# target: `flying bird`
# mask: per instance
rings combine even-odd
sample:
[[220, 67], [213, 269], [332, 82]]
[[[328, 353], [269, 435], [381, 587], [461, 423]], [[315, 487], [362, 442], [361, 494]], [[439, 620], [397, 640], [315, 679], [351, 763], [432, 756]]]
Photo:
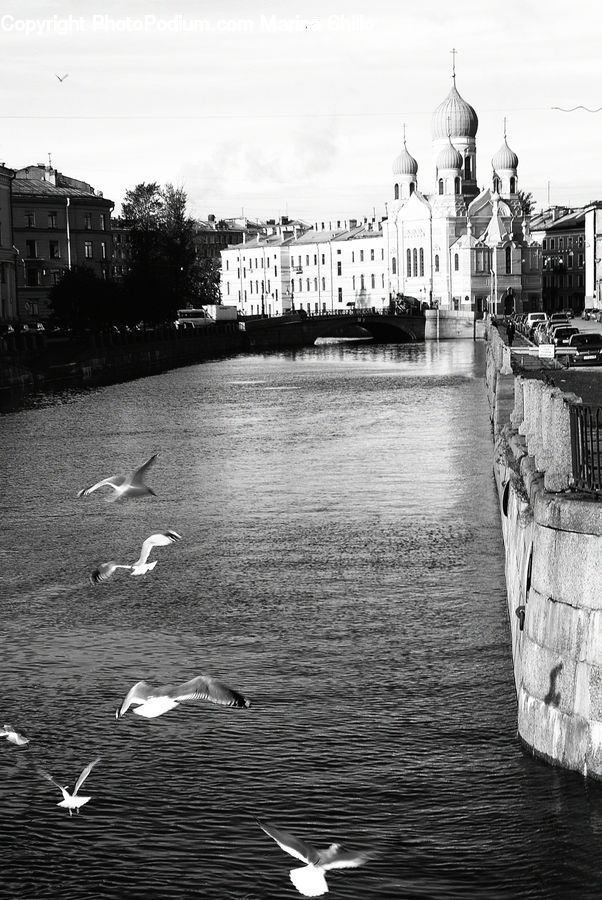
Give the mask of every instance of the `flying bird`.
[[55, 74], [57, 78], [61, 83], [67, 78], [69, 73], [64, 74], [66, 75], [60, 76], [55, 73]]
[[319, 850], [307, 844], [285, 831], [278, 829], [273, 826], [258, 822], [263, 831], [275, 841], [283, 850], [307, 865], [290, 870], [290, 879], [299, 892], [305, 896], [312, 897], [320, 896], [328, 892], [328, 888], [325, 877], [325, 871], [336, 868], [354, 868], [360, 866], [375, 856], [374, 852], [366, 851], [358, 853], [344, 850], [340, 844], [335, 843], [326, 849]]
[[67, 788], [62, 786], [55, 781], [50, 774], [42, 771], [41, 774], [61, 791], [64, 799], [56, 805], [68, 809], [71, 817], [74, 808], [79, 815], [79, 808], [86, 804], [92, 797], [78, 796], [78, 791], [90, 773], [93, 768], [101, 759], [98, 758], [86, 766], [81, 773], [76, 783], [72, 794], [70, 794]]
[[168, 685], [153, 687], [144, 681], [139, 681], [130, 689], [121, 706], [116, 712], [116, 719], [122, 718], [131, 706], [136, 706], [133, 713], [148, 718], [157, 717], [174, 708], [184, 701], [205, 700], [218, 705], [239, 708], [248, 708], [252, 703], [240, 693], [226, 686], [223, 682], [206, 675], [200, 675], [180, 685]]
[[117, 475], [106, 478], [78, 492], [77, 497], [82, 498], [105, 486], [113, 489], [114, 494], [108, 496], [106, 500], [111, 501], [128, 498], [134, 498], [149, 495], [155, 496], [155, 492], [144, 483], [144, 476], [155, 460], [158, 454], [154, 454], [129, 476]]
[[153, 548], [157, 546], [166, 546], [171, 543], [181, 540], [181, 535], [173, 530], [168, 530], [161, 533], [153, 534], [143, 542], [139, 558], [133, 565], [119, 564], [113, 561], [109, 561], [98, 566], [90, 575], [90, 580], [94, 585], [108, 580], [117, 569], [129, 569], [132, 576], [144, 575], [155, 567], [158, 561], [146, 562]]
[[0, 737], [5, 737], [9, 742], [19, 746], [23, 746], [29, 744], [29, 739], [25, 737], [13, 729], [12, 726], [4, 724], [0, 732]]

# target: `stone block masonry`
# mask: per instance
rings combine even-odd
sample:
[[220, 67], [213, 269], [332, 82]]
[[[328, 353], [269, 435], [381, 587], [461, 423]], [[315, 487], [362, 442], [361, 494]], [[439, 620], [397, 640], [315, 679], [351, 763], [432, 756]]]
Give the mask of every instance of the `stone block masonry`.
[[535, 755], [552, 763], [600, 780], [602, 771], [602, 502], [573, 490], [569, 406], [580, 398], [557, 387], [552, 380], [529, 377], [526, 372], [503, 373], [504, 348], [500, 335], [493, 327], [489, 333], [487, 381], [495, 439], [494, 470], [500, 498], [500, 510], [506, 557], [506, 586], [517, 702], [518, 733], [521, 740]]

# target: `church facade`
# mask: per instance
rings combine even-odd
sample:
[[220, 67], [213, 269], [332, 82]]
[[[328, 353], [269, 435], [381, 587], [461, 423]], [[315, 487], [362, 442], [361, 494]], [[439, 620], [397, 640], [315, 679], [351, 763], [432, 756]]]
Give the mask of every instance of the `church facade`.
[[390, 289], [392, 296], [412, 296], [432, 307], [499, 314], [541, 309], [541, 247], [529, 233], [528, 219], [523, 215], [519, 196], [518, 157], [509, 147], [506, 138], [491, 160], [490, 185], [480, 189], [477, 180], [477, 113], [457, 92], [454, 73], [452, 89], [432, 115], [432, 142], [435, 160], [433, 193], [422, 193], [418, 179], [418, 164], [408, 151], [404, 135], [404, 145], [393, 165], [392, 197], [387, 204], [387, 218], [383, 225], [387, 248]]

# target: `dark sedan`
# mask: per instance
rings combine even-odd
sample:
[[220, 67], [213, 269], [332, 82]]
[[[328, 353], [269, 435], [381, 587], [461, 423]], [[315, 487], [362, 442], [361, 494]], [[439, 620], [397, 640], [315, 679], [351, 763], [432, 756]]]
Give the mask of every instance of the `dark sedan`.
[[568, 344], [568, 349], [573, 351], [568, 356], [568, 365], [583, 365], [587, 366], [596, 365], [602, 365], [602, 333], [589, 332], [576, 334], [571, 337]]

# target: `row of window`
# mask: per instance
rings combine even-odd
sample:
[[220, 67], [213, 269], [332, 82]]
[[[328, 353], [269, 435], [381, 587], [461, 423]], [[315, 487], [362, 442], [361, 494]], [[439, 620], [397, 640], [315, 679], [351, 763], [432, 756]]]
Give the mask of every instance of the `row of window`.
[[[40, 242], [36, 240], [26, 240], [26, 258], [32, 259], [45, 258], [39, 255], [38, 252]], [[61, 259], [59, 241], [53, 240], [49, 240], [49, 247], [48, 258], [53, 259]], [[93, 259], [93, 241], [84, 241], [84, 257], [87, 259]], [[107, 259], [107, 245], [103, 240], [100, 244], [100, 259]]]
[[[544, 269], [549, 268], [557, 264], [562, 264], [568, 268], [574, 268], [575, 264], [575, 258], [573, 252], [565, 252], [562, 256], [550, 257], [544, 257], [543, 264]], [[577, 256], [577, 268], [584, 268], [584, 254], [580, 252]]]
[[[40, 212], [37, 215], [35, 211], [30, 211], [25, 213], [25, 227], [32, 228], [36, 227], [36, 215], [42, 218], [44, 214]], [[58, 212], [51, 211], [47, 213], [47, 222], [46, 227], [49, 229], [56, 229], [58, 226]], [[84, 228], [91, 231], [93, 227], [93, 213], [84, 213]], [[99, 230], [106, 231], [107, 223], [107, 213], [99, 213]]]
[[[557, 242], [558, 244], [557, 249], [561, 250], [566, 248], [570, 250], [574, 245], [580, 247], [580, 248], [584, 246], [584, 235], [574, 236], [559, 237]], [[556, 238], [544, 238], [542, 241], [542, 249], [544, 250], [548, 249], [552, 250], [556, 249]]]

